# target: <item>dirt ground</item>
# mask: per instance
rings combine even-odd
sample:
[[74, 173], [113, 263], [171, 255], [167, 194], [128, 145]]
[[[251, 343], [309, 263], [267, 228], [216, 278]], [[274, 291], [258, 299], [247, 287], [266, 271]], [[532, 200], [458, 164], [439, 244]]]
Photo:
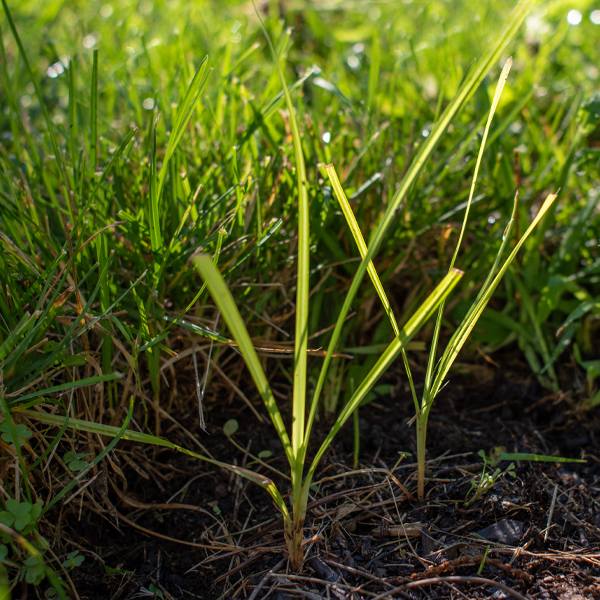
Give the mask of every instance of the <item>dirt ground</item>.
[[[64, 551], [78, 549], [86, 557], [84, 564], [70, 573], [81, 600], [152, 598], [203, 599], [370, 598], [517, 598], [570, 600], [600, 597], [600, 420], [598, 411], [581, 411], [578, 395], [548, 394], [513, 351], [505, 351], [494, 365], [481, 360], [459, 365], [434, 406], [429, 422], [427, 498], [417, 502], [414, 427], [409, 427], [412, 405], [406, 382], [399, 373], [389, 375], [395, 392], [360, 409], [360, 466], [353, 469], [353, 428], [350, 420], [330, 449], [317, 475], [306, 523], [306, 560], [301, 573], [290, 573], [285, 556], [282, 525], [267, 493], [242, 479], [174, 452], [122, 442], [114, 460], [78, 500], [52, 512], [46, 524], [48, 538], [59, 532]], [[269, 425], [260, 425], [244, 404], [226, 398], [207, 407], [208, 436], [197, 429], [198, 414], [181, 379], [179, 389], [181, 400], [170, 407], [176, 421], [164, 423], [164, 436], [194, 450], [194, 436], [218, 459], [265, 471], [247, 455], [271, 450], [267, 464], [284, 473], [286, 466], [276, 435]], [[585, 459], [585, 463], [499, 461], [485, 472], [494, 479], [482, 479], [483, 459], [480, 452], [497, 459], [502, 446], [509, 453], [522, 452]], [[235, 438], [240, 450], [222, 434], [223, 424], [232, 417], [241, 423]], [[323, 418], [316, 427], [315, 438], [322, 439], [329, 425]], [[288, 489], [284, 478], [269, 471], [282, 491]], [[473, 498], [472, 481], [480, 485], [480, 497]]]

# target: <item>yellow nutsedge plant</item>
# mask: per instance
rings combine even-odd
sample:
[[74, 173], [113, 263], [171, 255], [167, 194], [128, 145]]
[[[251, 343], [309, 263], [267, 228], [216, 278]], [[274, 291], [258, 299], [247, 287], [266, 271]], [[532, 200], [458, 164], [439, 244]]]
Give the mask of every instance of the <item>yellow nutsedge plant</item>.
[[[423, 394], [420, 404], [417, 397], [413, 379], [404, 349], [402, 353], [415, 406], [415, 412], [417, 447], [417, 489], [419, 500], [424, 498], [426, 441], [427, 426], [429, 413], [446, 377], [460, 350], [466, 341], [500, 281], [523, 244], [557, 198], [556, 194], [549, 194], [536, 216], [500, 269], [500, 261], [510, 236], [517, 207], [517, 194], [515, 197], [512, 215], [503, 235], [502, 242], [494, 263], [478, 295], [448, 344], [440, 360], [436, 364], [436, 355], [440, 332], [444, 306], [444, 302], [440, 303], [427, 367]], [[459, 237], [450, 265], [450, 273], [454, 267], [465, 231], [481, 162], [491, 123], [512, 65], [512, 57], [505, 63], [496, 88], [475, 167], [473, 180]], [[368, 250], [360, 229], [333, 166], [328, 164], [326, 170], [334, 192], [363, 259], [367, 256]], [[366, 268], [379, 296], [394, 331], [398, 335], [398, 326], [387, 297], [371, 260]]]

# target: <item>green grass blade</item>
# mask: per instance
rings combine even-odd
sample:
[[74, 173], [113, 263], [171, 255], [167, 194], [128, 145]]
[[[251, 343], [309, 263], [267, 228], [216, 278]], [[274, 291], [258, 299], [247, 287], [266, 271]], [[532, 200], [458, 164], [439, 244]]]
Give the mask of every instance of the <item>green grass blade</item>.
[[214, 301], [221, 313], [230, 332], [237, 344], [266, 407], [271, 419], [282, 442], [287, 457], [292, 468], [295, 462], [289, 438], [278, 407], [251, 340], [242, 318], [230, 292], [222, 276], [209, 255], [204, 254], [193, 259], [194, 265], [205, 282]]
[[77, 170], [76, 161], [77, 153], [76, 149], [77, 131], [77, 120], [75, 82], [75, 59], [73, 56], [69, 62], [68, 70], [69, 80], [69, 148], [71, 163], [73, 170], [75, 180], [78, 174]]
[[401, 331], [399, 336], [395, 337], [367, 376], [358, 387], [352, 397], [338, 417], [334, 425], [316, 455], [310, 468], [309, 473], [313, 474], [319, 461], [337, 433], [400, 352], [431, 316], [440, 304], [454, 288], [464, 274], [457, 269], [452, 269], [444, 278], [406, 324]]
[[292, 442], [292, 450], [295, 460], [302, 462], [304, 444], [307, 371], [309, 283], [309, 215], [308, 186], [301, 137], [296, 118], [294, 107], [277, 54], [259, 13], [253, 2], [256, 14], [268, 43], [278, 73], [288, 112], [296, 163], [298, 200], [298, 233], [297, 278], [294, 366]]
[[0, 367], [3, 366], [1, 362], [10, 350], [17, 339], [21, 334], [26, 332], [35, 321], [38, 316], [26, 313], [0, 346]]
[[21, 403], [25, 401], [58, 392], [74, 389], [79, 387], [92, 386], [96, 384], [123, 378], [121, 373], [109, 373], [88, 378], [69, 382], [48, 388], [43, 389], [23, 396], [20, 396], [10, 402], [10, 404]]
[[[512, 65], [512, 58], [509, 58], [506, 62], [501, 73], [495, 92], [478, 154], [463, 221], [459, 236], [449, 268], [453, 268], [457, 258], [466, 229], [480, 167], [493, 117], [495, 113]], [[422, 404], [426, 406], [432, 402], [434, 397], [430, 394], [433, 380], [437, 355], [437, 351], [441, 329], [444, 307], [444, 302], [439, 307], [427, 366], [425, 380]]]
[[97, 166], [98, 138], [97, 128], [98, 88], [98, 50], [96, 47], [93, 51], [92, 79], [91, 88], [90, 127], [91, 137], [90, 141], [91, 155], [91, 160], [93, 173], [95, 173]]
[[570, 463], [570, 462], [579, 463], [584, 463], [587, 461], [580, 459], [574, 459], [555, 456], [534, 454], [530, 453], [512, 453], [500, 452], [500, 460], [512, 461], [519, 460], [541, 462]]
[[504, 47], [517, 31], [536, 0], [526, 0], [516, 6], [509, 24], [497, 38], [482, 60], [479, 66], [475, 65], [469, 72], [454, 98], [448, 105], [411, 164], [398, 189], [390, 201], [383, 217], [373, 237], [366, 255], [359, 265], [341, 310], [325, 356], [315, 391], [313, 402], [318, 402], [325, 380], [328, 366], [340, 336], [341, 330], [368, 266], [392, 221], [394, 214], [412, 186], [450, 123], [463, 105], [473, 94], [488, 72], [498, 61]]
[[158, 175], [157, 199], [160, 201], [165, 179], [168, 172], [168, 167], [170, 160], [176, 149], [195, 110], [199, 97], [208, 77], [210, 71], [207, 72], [208, 56], [206, 56], [197, 69], [180, 107], [178, 107], [176, 119], [170, 136], [162, 166]]
[[157, 258], [161, 253], [163, 241], [162, 238], [158, 189], [157, 162], [157, 151], [156, 132], [157, 122], [155, 121], [151, 134], [150, 180], [149, 183], [150, 191], [149, 195], [148, 218], [148, 227], [150, 232], [151, 246], [155, 258], [154, 263], [155, 275], [159, 272], [160, 266]]
[[73, 232], [75, 232], [80, 224], [84, 221], [87, 212], [101, 187], [104, 183], [119, 159], [131, 141], [137, 130], [136, 126], [129, 131], [129, 132], [119, 147], [114, 153], [110, 162], [103, 172], [99, 180], [86, 201], [85, 205], [81, 209], [73, 227]]
[[558, 196], [551, 193], [546, 199], [535, 218], [517, 244], [493, 280], [489, 282], [474, 305], [452, 337], [442, 357], [439, 369], [432, 386], [431, 398], [435, 398], [450, 368], [485, 308], [496, 288], [521, 247], [540, 221], [551, 207]]
[[367, 105], [370, 111], [372, 112], [375, 106], [375, 102], [380, 73], [381, 51], [379, 40], [379, 36], [380, 32], [378, 28], [374, 28], [372, 38], [369, 75]]
[[109, 437], [163, 447], [179, 452], [228, 470], [249, 480], [267, 490], [271, 495], [285, 518], [288, 512], [284, 502], [274, 483], [268, 477], [253, 472], [248, 469], [227, 464], [199, 454], [175, 444], [165, 439], [152, 435], [126, 429], [127, 422], [120, 428], [113, 426], [41, 412], [33, 410], [16, 408], [12, 410], [12, 413], [24, 415], [31, 419], [50, 425], [61, 427], [67, 422], [67, 427], [71, 429]]

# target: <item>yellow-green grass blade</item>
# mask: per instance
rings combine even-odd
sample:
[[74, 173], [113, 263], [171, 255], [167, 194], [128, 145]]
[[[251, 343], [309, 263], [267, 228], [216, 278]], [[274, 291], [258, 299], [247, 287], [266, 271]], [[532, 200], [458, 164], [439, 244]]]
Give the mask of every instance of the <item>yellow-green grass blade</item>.
[[[333, 165], [327, 165], [325, 169], [330, 180], [334, 192], [349, 226], [362, 258], [367, 254], [368, 249], [361, 231], [350, 204], [344, 192], [343, 188]], [[385, 311], [391, 323], [395, 335], [398, 336], [400, 331], [392, 309], [378, 274], [372, 260], [368, 264], [367, 271], [383, 305]], [[415, 406], [417, 406], [418, 401], [412, 375], [406, 354], [406, 349], [404, 346], [401, 351], [403, 361], [407, 374]], [[316, 414], [317, 406], [317, 402], [312, 402], [307, 428], [307, 438], [310, 432]]]
[[304, 446], [308, 335], [309, 273], [310, 269], [309, 258], [309, 216], [308, 185], [301, 139], [294, 108], [279, 59], [265, 26], [253, 1], [254, 8], [267, 41], [278, 73], [288, 112], [296, 163], [298, 199], [298, 238], [296, 312], [295, 332], [292, 434], [292, 450], [295, 461], [301, 460]]
[[208, 56], [206, 56], [197, 69], [180, 107], [177, 110], [177, 116], [170, 136], [162, 166], [158, 175], [158, 180], [157, 199], [160, 200], [165, 179], [168, 172], [168, 168], [169, 162], [177, 147], [193, 114], [202, 90], [210, 73], [207, 69], [208, 61]]
[[585, 463], [586, 461], [582, 459], [575, 459], [563, 457], [547, 455], [542, 455], [530, 453], [512, 453], [500, 452], [500, 460], [513, 461], [518, 460], [540, 462], [571, 463], [569, 462], [580, 463]]
[[[48, 388], [45, 388], [29, 394], [18, 396], [14, 399], [10, 401], [10, 404], [20, 403], [51, 394], [81, 387], [91, 386], [95, 386], [96, 384], [115, 380], [122, 378], [122, 374], [117, 372], [99, 375], [92, 377], [69, 382]], [[7, 398], [11, 396], [8, 394]]]
[[[368, 249], [361, 231], [351, 206], [346, 196], [333, 165], [327, 165], [325, 168], [335, 194], [362, 258], [367, 254]], [[370, 260], [367, 268], [367, 272], [381, 300], [382, 304], [391, 324], [395, 335], [398, 336], [400, 331], [391, 306], [372, 260]]]
[[473, 94], [488, 72], [498, 61], [505, 46], [521, 25], [536, 0], [524, 0], [515, 7], [511, 20], [492, 45], [478, 66], [476, 65], [470, 69], [454, 98], [448, 105], [432, 130], [411, 164], [398, 189], [390, 201], [383, 217], [375, 232], [367, 253], [359, 265], [338, 317], [335, 328], [331, 337], [315, 390], [313, 402], [318, 402], [325, 380], [328, 367], [341, 333], [342, 328], [356, 294], [360, 286], [370, 260], [372, 259], [393, 219], [394, 214], [421, 172], [426, 162], [434, 150], [448, 126], [460, 109]]
[[478, 154], [469, 195], [462, 226], [457, 244], [451, 261], [450, 268], [454, 267], [465, 231], [471, 206], [477, 180], [481, 163], [492, 121], [502, 94], [504, 88], [512, 65], [512, 57], [509, 57], [504, 66], [497, 84], [491, 107]]
[[[450, 265], [450, 269], [454, 267], [466, 229], [481, 163], [492, 121], [508, 77], [512, 64], [512, 57], [506, 61], [497, 84], [477, 158], [462, 225], [459, 236]], [[428, 405], [432, 400], [430, 394], [435, 368], [439, 338], [441, 328], [444, 306], [443, 302], [439, 308], [430, 351], [426, 373], [422, 403], [422, 407]]]
[[284, 447], [289, 463], [293, 467], [295, 460], [285, 426], [276, 402], [261, 364], [239, 311], [225, 281], [209, 255], [203, 254], [193, 259], [194, 264], [200, 275], [206, 284], [213, 299], [221, 313], [225, 322], [243, 357]]
[[[201, 296], [206, 288], [205, 282], [195, 296], [185, 309], [175, 318], [164, 315], [164, 319], [170, 323], [162, 332], [162, 333], [139, 349], [142, 350], [148, 348], [161, 341], [169, 334], [172, 327], [178, 324], [186, 328], [212, 340], [229, 344], [234, 344], [233, 340], [231, 340], [192, 323], [182, 320], [185, 315], [194, 306]], [[218, 233], [214, 259], [214, 264], [217, 265], [226, 231], [222, 226]], [[187, 217], [187, 210], [179, 227], [183, 227], [183, 222]], [[161, 268], [165, 267], [168, 261], [165, 259]], [[176, 238], [179, 234], [179, 230], [175, 236]]]
[[17, 407], [12, 410], [12, 413], [24, 415], [31, 419], [50, 425], [61, 427], [68, 421], [67, 427], [71, 429], [114, 438], [119, 437], [120, 439], [164, 447], [190, 456], [228, 470], [250, 480], [268, 491], [286, 518], [287, 509], [278, 490], [272, 480], [265, 476], [253, 472], [247, 469], [228, 464], [209, 458], [177, 445], [165, 439], [152, 435], [113, 426], [57, 415]]
[[[480, 297], [472, 307], [452, 337], [442, 357], [439, 369], [432, 386], [431, 398], [435, 398], [450, 368], [485, 308], [493, 293], [523, 244], [553, 204], [557, 197], [557, 194], [550, 194], [546, 199], [535, 218], [532, 222], [492, 281], [488, 283], [484, 290], [480, 293]], [[509, 237], [505, 232], [505, 241]]]
[[439, 305], [452, 291], [464, 273], [457, 269], [452, 269], [437, 286], [402, 329], [399, 335], [395, 337], [369, 373], [360, 384], [350, 400], [343, 409], [315, 457], [309, 471], [310, 476], [314, 472], [319, 461], [339, 430], [373, 387], [378, 380], [406, 345], [432, 315]]

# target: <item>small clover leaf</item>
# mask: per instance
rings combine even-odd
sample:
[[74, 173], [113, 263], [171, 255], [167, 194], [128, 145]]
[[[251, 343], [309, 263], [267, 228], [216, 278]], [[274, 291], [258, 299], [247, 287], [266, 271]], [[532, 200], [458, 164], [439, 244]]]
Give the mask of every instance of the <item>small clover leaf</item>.
[[[15, 427], [17, 435], [18, 442], [20, 447], [24, 445], [29, 438], [31, 437], [32, 433], [28, 430], [26, 426], [22, 424], [16, 424]], [[2, 434], [1, 436], [2, 440], [9, 444], [13, 442], [13, 438], [9, 428], [9, 424], [7, 420], [4, 420], [0, 425], [0, 431]]]
[[22, 568], [21, 578], [25, 578], [26, 582], [30, 584], [37, 585], [41, 582], [44, 577], [44, 566], [42, 562], [38, 560], [38, 558], [34, 556], [30, 556], [25, 562]]
[[81, 459], [89, 454], [81, 453], [74, 453], [69, 451], [64, 455], [63, 459], [69, 470], [74, 472], [79, 471], [83, 471], [89, 467], [89, 463]]
[[33, 505], [27, 501], [21, 502], [11, 498], [6, 501], [6, 507], [8, 510], [0, 512], [0, 522], [9, 527], [11, 527], [25, 535], [31, 532], [35, 526], [42, 510], [42, 504], [37, 504]]
[[7, 511], [0, 511], [0, 523], [6, 526], [7, 527], [12, 527], [13, 524], [15, 520], [15, 517], [11, 512]]
[[7, 558], [9, 551], [8, 547], [5, 545], [0, 545], [0, 562], [5, 562], [3, 561]]
[[65, 568], [70, 570], [81, 565], [84, 562], [85, 558], [84, 556], [80, 555], [78, 550], [75, 550], [67, 555], [67, 559], [62, 564]]

